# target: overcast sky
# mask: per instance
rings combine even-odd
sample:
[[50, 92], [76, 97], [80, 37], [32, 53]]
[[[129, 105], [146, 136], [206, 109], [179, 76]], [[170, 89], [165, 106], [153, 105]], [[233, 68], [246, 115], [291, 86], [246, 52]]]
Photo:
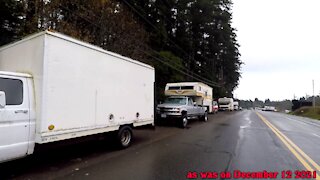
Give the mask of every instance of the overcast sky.
[[312, 95], [312, 80], [315, 79], [315, 94], [319, 95], [320, 89], [320, 1], [318, 0], [233, 0], [233, 25], [237, 30], [238, 42], [240, 45], [241, 60], [245, 63], [242, 67], [242, 77], [240, 80], [240, 84], [234, 92], [235, 98], [244, 99], [253, 99], [256, 97], [263, 101], [268, 98], [271, 100], [293, 99], [294, 95], [300, 97], [308, 95]]

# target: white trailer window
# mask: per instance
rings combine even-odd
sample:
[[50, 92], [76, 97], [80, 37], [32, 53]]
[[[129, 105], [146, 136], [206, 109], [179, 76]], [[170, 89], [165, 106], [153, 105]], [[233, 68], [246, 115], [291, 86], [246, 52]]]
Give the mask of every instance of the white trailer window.
[[190, 90], [194, 89], [194, 86], [172, 86], [167, 89], [171, 90]]
[[4, 91], [6, 96], [6, 105], [21, 105], [23, 101], [23, 84], [21, 80], [5, 78], [0, 78], [0, 91]]
[[181, 90], [190, 90], [194, 89], [194, 86], [181, 86]]
[[172, 86], [167, 89], [171, 90], [180, 90], [180, 86]]

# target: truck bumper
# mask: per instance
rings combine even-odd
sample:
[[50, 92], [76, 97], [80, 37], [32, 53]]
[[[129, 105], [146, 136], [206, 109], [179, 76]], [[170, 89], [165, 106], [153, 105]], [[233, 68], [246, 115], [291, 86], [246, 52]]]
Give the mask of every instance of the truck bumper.
[[156, 121], [156, 125], [177, 125], [177, 122], [178, 124], [180, 119], [181, 121], [182, 116], [180, 115], [169, 115], [165, 117], [166, 118], [160, 116], [159, 114], [156, 118], [155, 123]]
[[183, 117], [182, 116], [182, 114], [180, 113], [158, 113], [157, 115], [157, 119], [175, 119]]

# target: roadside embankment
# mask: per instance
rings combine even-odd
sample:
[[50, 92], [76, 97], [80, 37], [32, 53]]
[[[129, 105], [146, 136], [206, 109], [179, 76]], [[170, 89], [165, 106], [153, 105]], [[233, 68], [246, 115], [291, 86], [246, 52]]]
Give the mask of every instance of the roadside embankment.
[[320, 120], [320, 107], [318, 106], [314, 108], [312, 107], [302, 107], [298, 109], [293, 112], [291, 112], [291, 114], [299, 116], [307, 117], [315, 119]]

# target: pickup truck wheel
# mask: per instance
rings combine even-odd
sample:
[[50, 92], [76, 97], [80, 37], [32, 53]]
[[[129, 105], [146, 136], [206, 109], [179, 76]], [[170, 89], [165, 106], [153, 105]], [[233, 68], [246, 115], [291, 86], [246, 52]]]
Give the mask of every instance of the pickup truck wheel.
[[202, 119], [201, 117], [202, 121], [207, 122], [208, 120], [208, 113], [206, 111], [205, 113], [202, 117]]
[[120, 148], [126, 148], [130, 146], [133, 135], [131, 127], [127, 126], [124, 126], [120, 128], [117, 135], [117, 141]]
[[184, 115], [181, 120], [181, 126], [182, 128], [186, 128], [188, 123], [188, 120], [186, 115]]

